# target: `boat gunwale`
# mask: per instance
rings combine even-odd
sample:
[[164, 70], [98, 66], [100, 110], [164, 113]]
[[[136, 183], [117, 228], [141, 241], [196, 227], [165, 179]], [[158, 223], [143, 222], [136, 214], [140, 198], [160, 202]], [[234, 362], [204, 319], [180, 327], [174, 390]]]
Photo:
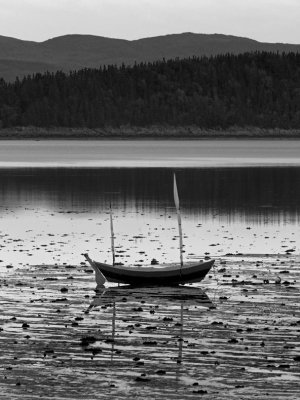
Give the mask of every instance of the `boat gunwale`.
[[94, 262], [97, 267], [104, 275], [112, 273], [114, 275], [120, 275], [125, 276], [129, 278], [133, 277], [150, 278], [171, 277], [176, 277], [179, 275], [183, 277], [187, 277], [191, 274], [198, 272], [200, 273], [210, 269], [214, 263], [215, 260], [212, 259], [204, 262], [193, 262], [184, 264], [181, 269], [179, 264], [173, 263], [169, 267], [165, 267], [163, 264], [159, 264], [163, 267], [151, 267], [153, 268], [145, 267], [126, 267], [107, 264], [94, 261]]

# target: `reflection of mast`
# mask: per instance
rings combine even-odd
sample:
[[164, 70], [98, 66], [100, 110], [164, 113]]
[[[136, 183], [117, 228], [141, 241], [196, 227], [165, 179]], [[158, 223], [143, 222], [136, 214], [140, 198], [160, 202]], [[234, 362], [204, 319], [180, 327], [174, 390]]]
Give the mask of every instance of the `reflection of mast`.
[[[180, 365], [182, 363], [183, 349], [183, 301], [181, 302], [180, 321], [180, 326], [179, 343], [178, 356], [177, 360], [177, 364]], [[176, 372], [176, 379], [178, 382], [179, 378], [180, 368], [178, 368]]]
[[115, 330], [116, 314], [116, 306], [115, 302], [113, 302], [113, 306], [112, 323], [112, 340], [111, 357], [111, 363], [113, 360], [114, 349], [115, 341]]
[[[113, 301], [113, 305], [112, 322], [112, 331], [111, 344], [112, 342], [111, 351], [111, 367], [113, 367], [113, 358], [114, 354], [115, 336], [115, 329], [116, 311], [116, 303], [117, 302]], [[112, 383], [112, 376], [111, 374], [111, 378], [110, 382]]]
[[183, 301], [181, 304], [180, 325], [181, 323], [180, 330], [179, 348], [178, 359], [178, 363], [180, 363], [182, 362], [183, 344]]

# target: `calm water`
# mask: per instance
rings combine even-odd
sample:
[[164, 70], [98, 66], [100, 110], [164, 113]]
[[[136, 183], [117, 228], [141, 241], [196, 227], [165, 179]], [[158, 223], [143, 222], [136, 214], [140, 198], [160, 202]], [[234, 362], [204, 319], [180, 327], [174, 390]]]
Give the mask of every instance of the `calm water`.
[[[200, 397], [217, 399], [298, 399], [300, 346], [299, 282], [300, 184], [299, 141], [266, 141], [140, 142], [28, 142], [0, 142], [0, 291], [0, 399], [119, 399], [194, 399]], [[95, 282], [81, 255], [86, 250], [96, 260], [111, 261], [109, 214], [110, 201], [113, 207], [117, 261], [133, 264], [148, 264], [153, 257], [163, 263], [179, 259], [176, 212], [172, 195], [172, 172], [176, 172], [181, 207], [185, 249], [184, 258], [190, 260], [208, 255], [216, 259], [216, 265], [201, 284], [170, 289], [136, 289], [111, 287], [95, 294]], [[283, 283], [274, 284], [279, 275]]]
[[112, 141], [95, 141], [91, 140], [83, 141], [73, 140], [66, 141], [62, 140], [44, 141], [1, 141], [0, 152], [0, 167], [30, 167], [34, 166], [45, 167], [162, 167], [170, 168], [179, 167], [185, 168], [190, 167], [240, 166], [295, 165], [300, 166], [300, 141], [296, 140], [213, 140], [155, 141], [151, 140], [139, 141], [122, 141], [118, 140]]
[[172, 173], [176, 172], [181, 204], [186, 259], [203, 257], [205, 252], [213, 256], [220, 256], [228, 253], [263, 254], [268, 253], [272, 254], [283, 253], [289, 249], [299, 253], [298, 239], [300, 232], [299, 223], [300, 201], [300, 167], [245, 167], [241, 168], [146, 169], [109, 169], [0, 169], [0, 205], [2, 248], [0, 265], [15, 264], [63, 263], [75, 264], [81, 261], [81, 253], [87, 251], [96, 259], [110, 260], [110, 229], [108, 212], [110, 201], [114, 212], [114, 224], [119, 261], [126, 263], [149, 263], [153, 257], [162, 262], [178, 260], [177, 221], [172, 192]]

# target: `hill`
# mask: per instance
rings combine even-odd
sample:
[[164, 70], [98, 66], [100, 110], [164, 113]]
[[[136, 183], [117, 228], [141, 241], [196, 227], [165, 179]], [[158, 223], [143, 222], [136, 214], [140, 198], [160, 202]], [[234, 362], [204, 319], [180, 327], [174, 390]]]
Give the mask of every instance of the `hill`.
[[26, 127], [55, 128], [86, 128], [93, 129], [122, 128], [147, 128], [155, 126], [162, 128], [159, 133], [166, 127], [194, 127], [205, 130], [210, 129], [222, 130], [234, 127], [254, 127], [265, 129], [297, 130], [300, 126], [300, 53], [277, 54], [268, 52], [256, 52], [236, 55], [219, 55], [215, 57], [197, 57], [137, 64], [133, 66], [112, 66], [95, 69], [84, 69], [67, 74], [62, 72], [39, 74], [33, 77], [27, 77], [12, 84], [0, 80], [0, 128]]
[[234, 54], [257, 51], [278, 52], [300, 52], [300, 45], [276, 43], [264, 43], [246, 38], [217, 34], [205, 34], [183, 33], [135, 40], [131, 41], [87, 35], [69, 35], [58, 37], [42, 42], [25, 41], [4, 36], [0, 36], [0, 77], [12, 82], [17, 77], [22, 77], [32, 73], [61, 70], [67, 72], [84, 68], [96, 68], [100, 66], [113, 64], [118, 65], [132, 65], [136, 62], [153, 61], [165, 59], [182, 58], [194, 56], [206, 56], [229, 53]]

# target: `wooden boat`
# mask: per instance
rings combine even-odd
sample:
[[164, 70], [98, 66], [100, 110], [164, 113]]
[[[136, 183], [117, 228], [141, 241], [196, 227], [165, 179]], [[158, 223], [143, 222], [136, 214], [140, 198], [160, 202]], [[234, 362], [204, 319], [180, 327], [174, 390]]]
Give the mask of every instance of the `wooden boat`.
[[189, 263], [185, 263], [182, 268], [179, 264], [164, 264], [154, 267], [128, 267], [112, 265], [93, 261], [85, 253], [85, 256], [95, 271], [97, 284], [102, 284], [103, 279], [100, 274], [109, 282], [135, 285], [140, 286], [158, 285], [161, 286], [175, 285], [187, 283], [199, 282], [207, 275], [215, 260], [210, 260], [205, 262]]
[[174, 175], [174, 200], [177, 211], [179, 234], [180, 263], [167, 264], [157, 265], [149, 267], [132, 267], [120, 266], [115, 264], [114, 238], [113, 223], [111, 207], [110, 208], [111, 242], [112, 253], [113, 261], [112, 265], [91, 260], [88, 254], [83, 254], [94, 270], [96, 282], [99, 286], [103, 285], [106, 281], [110, 282], [140, 286], [149, 286], [154, 285], [163, 286], [176, 285], [201, 281], [206, 275], [214, 263], [214, 260], [202, 261], [196, 262], [183, 263], [183, 252], [181, 219], [178, 194], [175, 173]]

